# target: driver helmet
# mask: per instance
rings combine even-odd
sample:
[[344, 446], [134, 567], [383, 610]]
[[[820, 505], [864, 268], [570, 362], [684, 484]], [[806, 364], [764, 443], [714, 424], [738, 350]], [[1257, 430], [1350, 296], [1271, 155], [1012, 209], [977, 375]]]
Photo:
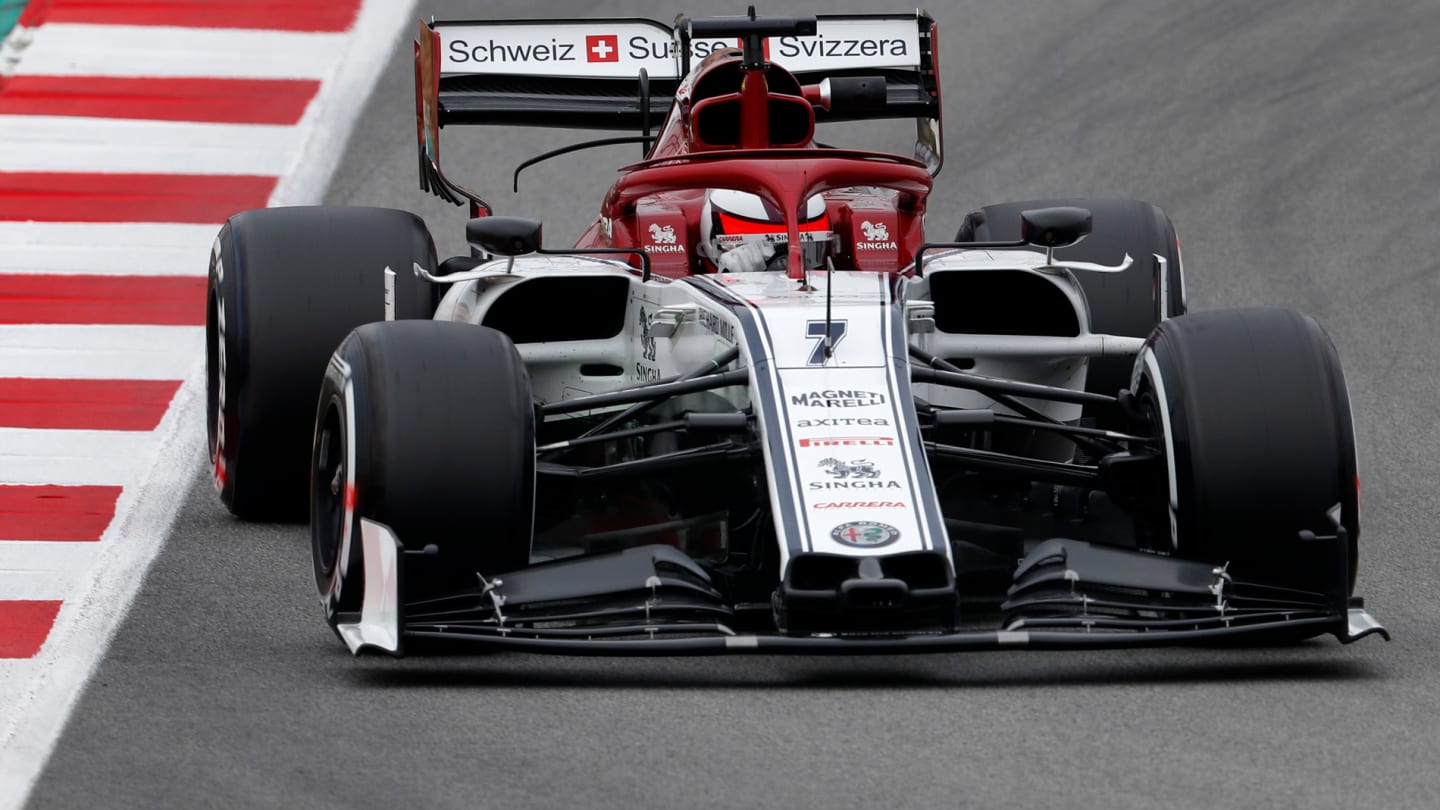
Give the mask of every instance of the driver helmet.
[[[778, 208], [756, 194], [726, 189], [712, 189], [707, 192], [701, 218], [701, 247], [711, 262], [717, 265], [724, 254], [744, 244], [769, 242], [773, 247], [774, 253], [767, 262], [766, 271], [783, 271], [788, 269], [788, 237], [784, 217]], [[806, 267], [812, 269], [822, 267], [832, 243], [832, 233], [825, 203], [822, 195], [816, 194], [807, 200], [803, 217], [798, 225]]]

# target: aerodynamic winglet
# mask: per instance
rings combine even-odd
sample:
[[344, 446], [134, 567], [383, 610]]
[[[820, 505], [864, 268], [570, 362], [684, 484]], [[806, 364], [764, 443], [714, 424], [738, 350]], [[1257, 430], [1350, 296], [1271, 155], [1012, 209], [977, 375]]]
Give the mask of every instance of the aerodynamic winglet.
[[402, 654], [401, 637], [402, 608], [400, 590], [403, 547], [388, 526], [361, 518], [362, 549], [365, 575], [364, 593], [359, 622], [353, 623], [337, 623], [336, 630], [354, 655], [367, 651], [376, 651], [398, 656]]

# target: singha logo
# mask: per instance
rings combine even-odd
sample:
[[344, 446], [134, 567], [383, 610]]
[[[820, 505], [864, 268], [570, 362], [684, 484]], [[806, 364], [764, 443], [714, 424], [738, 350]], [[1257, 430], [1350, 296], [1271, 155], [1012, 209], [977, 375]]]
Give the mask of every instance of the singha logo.
[[875, 468], [873, 463], [867, 460], [855, 460], [847, 463], [835, 458], [826, 458], [819, 462], [818, 466], [825, 468], [827, 473], [837, 479], [854, 478], [873, 479], [879, 477], [879, 471]]
[[653, 223], [649, 225], [649, 232], [654, 243], [667, 245], [676, 243], [677, 239], [673, 226], [667, 225], [662, 228], [660, 225]]
[[890, 239], [888, 229], [884, 223], [880, 223], [876, 224], [869, 221], [862, 221], [861, 228], [867, 241], [886, 241]]

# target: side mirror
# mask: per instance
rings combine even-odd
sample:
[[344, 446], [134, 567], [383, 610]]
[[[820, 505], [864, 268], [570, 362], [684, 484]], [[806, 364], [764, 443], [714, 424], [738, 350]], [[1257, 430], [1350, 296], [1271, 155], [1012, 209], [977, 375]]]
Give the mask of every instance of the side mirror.
[[1034, 209], [1021, 212], [1021, 237], [1026, 243], [1051, 249], [1073, 245], [1092, 231], [1092, 215], [1088, 209], [1076, 207], [1052, 207], [1040, 209]]
[[466, 227], [466, 238], [468, 243], [492, 255], [515, 256], [539, 251], [541, 246], [542, 222], [531, 218], [503, 216], [490, 216], [468, 220]]

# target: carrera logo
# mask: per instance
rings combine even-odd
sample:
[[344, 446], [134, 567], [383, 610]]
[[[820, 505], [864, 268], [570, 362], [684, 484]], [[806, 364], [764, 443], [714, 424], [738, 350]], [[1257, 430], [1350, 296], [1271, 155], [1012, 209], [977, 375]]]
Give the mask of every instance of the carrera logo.
[[619, 44], [617, 35], [588, 35], [585, 38], [586, 56], [587, 62], [619, 62]]
[[799, 447], [859, 446], [894, 446], [895, 442], [893, 438], [885, 437], [851, 437], [847, 438], [833, 438], [799, 439]]
[[[788, 236], [785, 232], [778, 233], [750, 234], [714, 234], [713, 239], [717, 244], [737, 246], [745, 244], [753, 240], [761, 239], [765, 242], [779, 247], [788, 246]], [[829, 242], [831, 237], [831, 231], [804, 231], [799, 234], [801, 243]]]
[[907, 508], [906, 503], [895, 501], [844, 501], [840, 502], [822, 502], [813, 504], [811, 508], [820, 510], [837, 509], [877, 509], [892, 508], [903, 509]]

